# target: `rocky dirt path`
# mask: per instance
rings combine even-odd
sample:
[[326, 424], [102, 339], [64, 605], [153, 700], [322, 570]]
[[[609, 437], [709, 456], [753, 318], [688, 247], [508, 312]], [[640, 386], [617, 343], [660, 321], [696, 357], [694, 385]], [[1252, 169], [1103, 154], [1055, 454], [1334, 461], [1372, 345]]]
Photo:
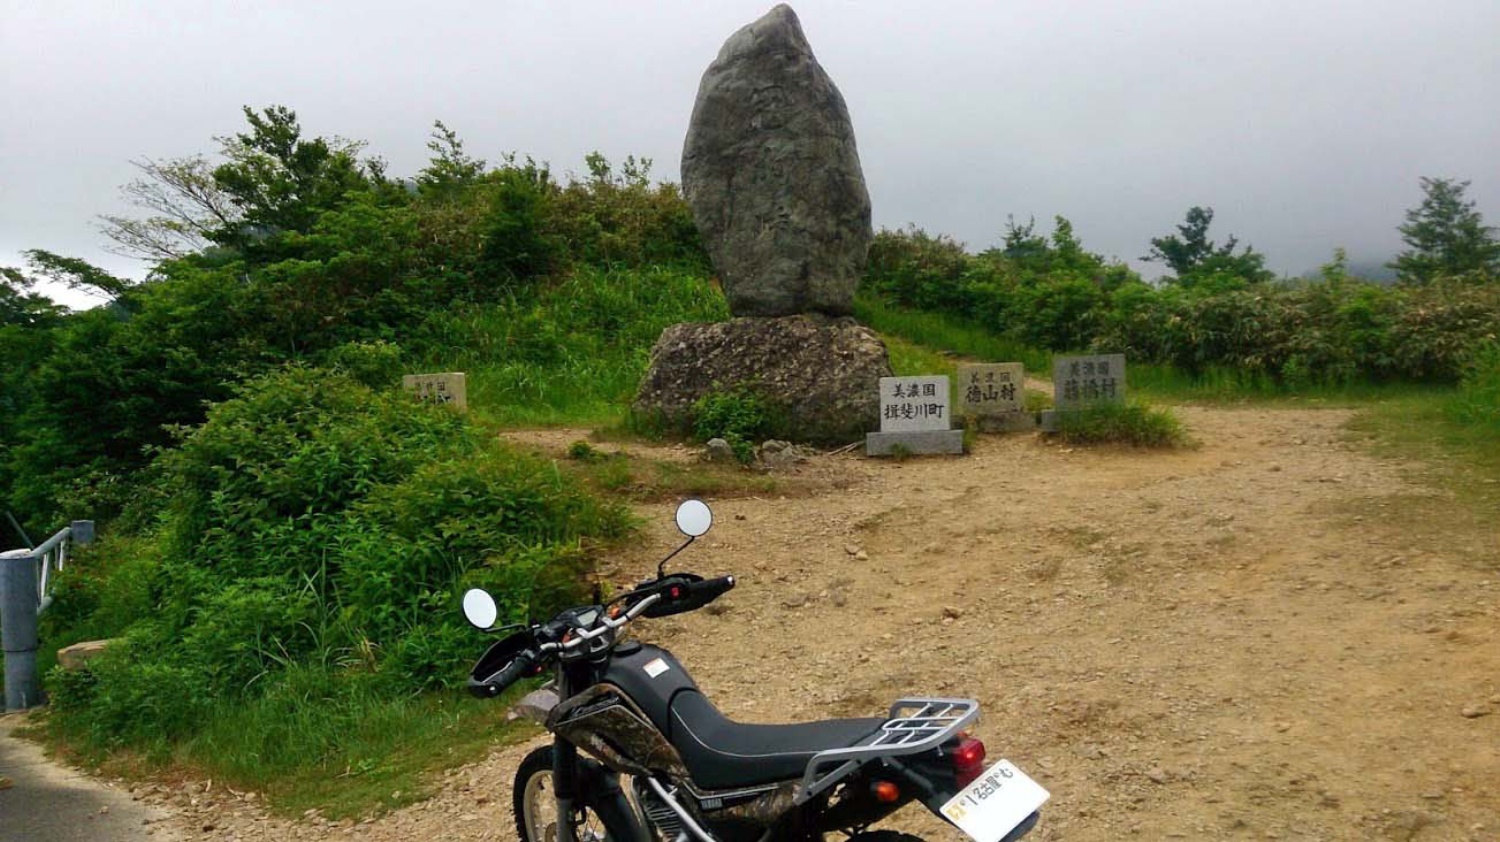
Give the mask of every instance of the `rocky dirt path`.
[[[808, 498], [715, 500], [716, 529], [680, 563], [703, 574], [736, 573], [741, 586], [721, 601], [724, 610], [641, 624], [640, 635], [671, 647], [726, 713], [754, 722], [877, 713], [899, 694], [977, 695], [986, 711], [978, 731], [994, 757], [1009, 756], [1053, 792], [1035, 839], [1497, 839], [1500, 829], [1500, 525], [1465, 515], [1439, 492], [1410, 480], [1406, 464], [1372, 457], [1346, 439], [1347, 412], [1276, 409], [1184, 409], [1181, 413], [1201, 448], [1169, 454], [1059, 447], [1027, 436], [982, 439], [968, 458], [875, 463], [850, 455], [815, 460], [799, 470], [836, 479], [842, 488]], [[206, 798], [182, 811], [174, 827], [196, 839], [512, 839], [508, 787], [523, 746], [500, 749], [485, 762], [450, 772], [433, 800], [367, 823], [338, 826], [267, 818], [252, 802]], [[651, 523], [639, 548], [604, 571], [621, 584], [637, 580], [673, 542], [669, 503], [642, 509]], [[895, 824], [937, 840], [959, 836], [910, 809]], [[581, 434], [553, 436], [562, 448]]]

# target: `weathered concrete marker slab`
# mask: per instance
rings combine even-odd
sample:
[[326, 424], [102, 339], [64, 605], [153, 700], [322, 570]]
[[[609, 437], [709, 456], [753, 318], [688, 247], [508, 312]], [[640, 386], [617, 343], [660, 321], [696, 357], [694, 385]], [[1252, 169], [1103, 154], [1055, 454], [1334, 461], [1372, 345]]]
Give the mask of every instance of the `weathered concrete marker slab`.
[[1106, 404], [1124, 404], [1126, 395], [1126, 362], [1123, 353], [1085, 356], [1060, 356], [1054, 358], [1054, 410], [1042, 413], [1042, 430], [1054, 433], [1057, 429], [1057, 415]]
[[1007, 432], [1032, 430], [1035, 426], [1035, 416], [1025, 411], [1024, 367], [1022, 363], [962, 364], [957, 370], [960, 413], [982, 432]]
[[466, 388], [466, 375], [462, 372], [439, 373], [407, 375], [403, 376], [403, 388], [408, 391], [414, 393], [418, 400], [448, 405], [460, 411], [467, 411]]
[[866, 454], [870, 456], [892, 455], [901, 452], [915, 455], [938, 454], [961, 454], [963, 450], [963, 431], [952, 429], [949, 378], [943, 375], [880, 378], [881, 432], [866, 434]]

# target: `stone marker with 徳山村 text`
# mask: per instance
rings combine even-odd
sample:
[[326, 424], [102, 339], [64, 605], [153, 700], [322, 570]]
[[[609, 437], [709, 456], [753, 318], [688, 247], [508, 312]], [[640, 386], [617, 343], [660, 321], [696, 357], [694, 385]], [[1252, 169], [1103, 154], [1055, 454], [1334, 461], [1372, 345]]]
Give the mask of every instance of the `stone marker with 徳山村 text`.
[[1020, 363], [961, 364], [957, 370], [960, 416], [966, 419], [967, 424], [982, 432], [1015, 432], [1032, 430], [1035, 426], [1035, 416], [1025, 409], [1024, 366]]

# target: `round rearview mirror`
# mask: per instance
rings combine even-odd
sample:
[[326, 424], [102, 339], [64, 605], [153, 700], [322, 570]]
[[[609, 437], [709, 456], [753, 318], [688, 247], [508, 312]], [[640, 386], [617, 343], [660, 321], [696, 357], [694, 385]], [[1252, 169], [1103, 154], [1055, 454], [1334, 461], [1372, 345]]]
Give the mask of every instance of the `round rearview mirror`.
[[488, 630], [494, 627], [498, 616], [498, 608], [493, 598], [484, 590], [476, 588], [468, 590], [464, 595], [462, 602], [463, 611], [467, 620], [473, 625], [482, 630]]
[[676, 523], [680, 531], [691, 537], [700, 537], [708, 532], [712, 524], [712, 513], [707, 504], [696, 498], [682, 502], [676, 513]]

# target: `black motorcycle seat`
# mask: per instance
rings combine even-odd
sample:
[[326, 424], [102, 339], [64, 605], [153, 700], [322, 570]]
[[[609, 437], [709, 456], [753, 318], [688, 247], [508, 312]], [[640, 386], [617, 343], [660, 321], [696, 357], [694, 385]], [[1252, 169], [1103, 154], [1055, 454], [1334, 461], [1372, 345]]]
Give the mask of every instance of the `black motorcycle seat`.
[[702, 693], [695, 689], [678, 692], [671, 701], [671, 720], [668, 739], [680, 754], [695, 783], [702, 789], [715, 790], [736, 789], [794, 779], [803, 774], [809, 760], [819, 751], [856, 745], [877, 732], [886, 720], [878, 718], [845, 719], [783, 725], [745, 724], [733, 722], [720, 713]]

